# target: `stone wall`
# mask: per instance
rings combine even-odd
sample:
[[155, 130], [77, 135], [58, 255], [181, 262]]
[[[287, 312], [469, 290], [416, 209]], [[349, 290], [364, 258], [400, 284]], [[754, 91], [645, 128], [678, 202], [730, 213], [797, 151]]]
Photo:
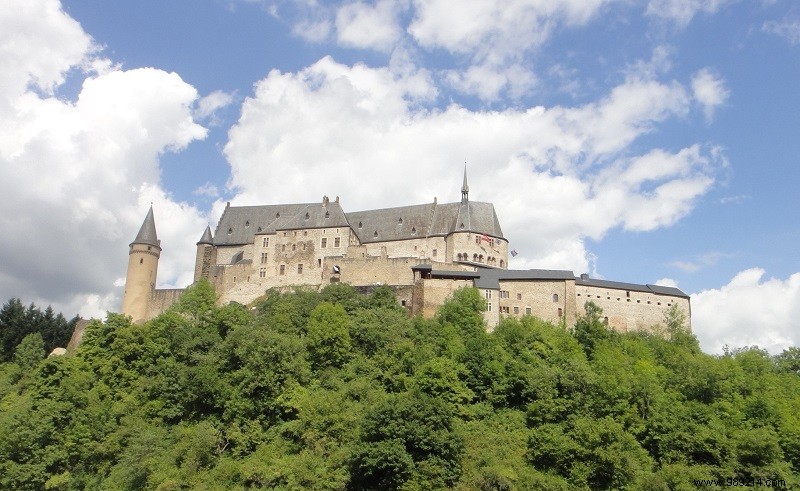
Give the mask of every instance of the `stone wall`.
[[599, 287], [579, 285], [576, 289], [576, 303], [580, 313], [585, 313], [584, 304], [590, 301], [603, 309], [603, 315], [610, 327], [617, 331], [624, 332], [638, 330], [650, 330], [654, 325], [664, 325], [664, 315], [671, 306], [677, 304], [690, 320], [690, 302], [688, 298], [657, 294], [632, 290], [622, 290]]
[[499, 306], [501, 316], [507, 316], [520, 317], [524, 315], [532, 315], [555, 324], [563, 323], [567, 326], [573, 326], [576, 319], [575, 290], [575, 280], [506, 280], [500, 282], [500, 290], [496, 292], [498, 298], [494, 304]]
[[179, 300], [185, 289], [156, 289], [151, 292], [150, 298], [148, 303], [147, 320], [151, 319], [162, 313]]

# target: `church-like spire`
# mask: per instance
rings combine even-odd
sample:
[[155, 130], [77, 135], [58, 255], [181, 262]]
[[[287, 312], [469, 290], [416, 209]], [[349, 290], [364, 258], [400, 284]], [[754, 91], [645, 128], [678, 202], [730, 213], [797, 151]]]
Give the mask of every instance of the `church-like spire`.
[[151, 205], [143, 223], [135, 239], [131, 244], [142, 244], [160, 247], [160, 242], [157, 237], [152, 205]]
[[464, 171], [463, 182], [461, 190], [462, 200], [462, 202], [466, 202], [468, 201], [468, 197], [469, 189], [467, 181], [467, 171], [466, 164], [465, 162]]
[[210, 226], [207, 225], [207, 227], [204, 232], [200, 240], [197, 244], [198, 245], [204, 244], [213, 245], [213, 240], [211, 231]]

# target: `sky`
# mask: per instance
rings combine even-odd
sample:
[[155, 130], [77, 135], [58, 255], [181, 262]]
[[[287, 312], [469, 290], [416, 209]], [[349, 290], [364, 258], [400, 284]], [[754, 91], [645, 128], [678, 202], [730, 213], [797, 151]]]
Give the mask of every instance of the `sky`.
[[4, 0], [0, 10], [0, 299], [15, 297], [66, 313], [97, 317], [120, 309], [128, 249], [151, 203], [163, 249], [157, 278], [161, 287], [184, 287], [192, 281], [196, 243], [208, 223], [214, 227], [227, 201], [234, 205], [311, 202], [339, 195], [345, 211], [458, 200], [465, 163], [472, 200], [493, 202], [510, 248], [520, 253], [509, 261], [512, 269], [566, 269], [609, 280], [677, 286], [691, 296], [692, 327], [706, 353], [755, 345], [774, 353], [800, 344], [800, 161], [800, 6], [793, 0], [399, 0], [359, 1], [269, 0], [141, 1], [76, 0]]

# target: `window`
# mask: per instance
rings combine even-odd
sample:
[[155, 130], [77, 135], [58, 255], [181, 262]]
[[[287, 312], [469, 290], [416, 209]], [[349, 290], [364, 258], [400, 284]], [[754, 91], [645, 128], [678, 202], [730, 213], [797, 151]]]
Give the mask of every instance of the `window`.
[[519, 307], [517, 306], [516, 305], [513, 309], [514, 314], [517, 315], [519, 314]]
[[287, 245], [283, 244], [281, 246], [281, 251], [284, 252], [286, 248], [286, 246]]
[[143, 264], [143, 258], [140, 258], [140, 264]]
[[259, 275], [261, 278], [265, 278], [266, 276], [266, 268], [261, 268], [259, 274]]
[[321, 261], [322, 263], [321, 259], [318, 259], [318, 267], [321, 267]]
[[433, 249], [432, 252], [432, 256], [435, 257], [437, 256], [437, 249]]
[[525, 310], [525, 314], [527, 315], [531, 315], [531, 307], [526, 307]]
[[501, 306], [500, 308], [500, 312], [502, 313], [509, 314], [510, 312], [510, 308], [507, 306]]
[[480, 236], [476, 236], [475, 240], [476, 244], [480, 245], [480, 243], [481, 239]]
[[336, 248], [340, 247], [340, 239], [341, 238], [338, 237], [334, 238], [334, 247], [336, 247]]
[[517, 293], [517, 300], [521, 300], [522, 299], [522, 295], [521, 293]]
[[608, 324], [609, 321], [608, 317], [604, 317], [603, 322], [606, 324]]
[[297, 272], [298, 274], [302, 274], [303, 272], [303, 264], [301, 263], [297, 265]]
[[281, 264], [279, 268], [279, 275], [284, 275], [285, 273], [285, 265]]
[[558, 308], [557, 314], [558, 312], [558, 316], [560, 319], [563, 315], [563, 311], [562, 308]]
[[488, 302], [487, 307], [487, 311], [491, 312], [492, 310], [492, 303], [490, 302]]
[[501, 268], [504, 267], [504, 260], [501, 259], [500, 262], [500, 266]]
[[262, 247], [266, 248], [267, 247], [269, 246], [269, 239], [268, 237], [264, 237], [263, 239], [262, 237]]
[[296, 251], [296, 244], [292, 244], [292, 251]]
[[559, 301], [559, 297], [558, 294], [553, 294], [552, 297], [553, 302], [557, 302], [556, 303]]
[[263, 264], [267, 262], [268, 257], [268, 253], [264, 252], [265, 253], [261, 253], [261, 263]]
[[328, 238], [324, 237], [320, 239], [322, 240], [321, 241], [320, 246], [322, 248], [326, 248], [327, 246], [327, 239]]
[[492, 297], [492, 291], [488, 289], [486, 289], [485, 292], [485, 298], [487, 299], [491, 299]]

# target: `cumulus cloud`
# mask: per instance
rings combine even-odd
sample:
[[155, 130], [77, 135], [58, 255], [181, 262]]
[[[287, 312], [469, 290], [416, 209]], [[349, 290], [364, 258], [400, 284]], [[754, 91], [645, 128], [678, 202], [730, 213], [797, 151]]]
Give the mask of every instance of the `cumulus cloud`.
[[468, 160], [472, 199], [495, 202], [506, 230], [514, 230], [514, 246], [520, 253], [511, 266], [562, 267], [587, 272], [590, 256], [583, 243], [584, 237], [600, 238], [614, 226], [643, 231], [670, 225], [690, 211], [697, 197], [708, 191], [723, 160], [717, 149], [694, 145], [675, 152], [655, 148], [641, 155], [629, 155], [630, 144], [666, 119], [685, 114], [691, 103], [683, 85], [631, 79], [616, 87], [602, 100], [575, 107], [537, 107], [496, 111], [472, 111], [455, 104], [443, 109], [432, 109], [421, 103], [436, 90], [411, 70], [398, 74], [387, 68], [342, 65], [326, 58], [297, 73], [272, 72], [257, 84], [254, 96], [245, 100], [239, 122], [231, 129], [225, 153], [232, 167], [231, 181], [238, 204], [307, 200], [343, 193], [342, 202], [346, 210], [429, 202], [437, 195], [440, 202], [457, 200], [464, 158]]
[[336, 12], [336, 26], [338, 42], [345, 46], [372, 49], [383, 51], [390, 51], [403, 34], [399, 22], [398, 15], [402, 9], [406, 8], [405, 3], [394, 0], [381, 0], [372, 5], [361, 2], [350, 3], [343, 6]]
[[690, 23], [694, 16], [701, 12], [709, 14], [713, 14], [726, 4], [733, 2], [735, 0], [650, 0], [647, 6], [646, 13], [652, 16], [673, 22], [680, 27], [684, 27]]
[[[150, 201], [157, 203], [157, 218], [184, 232], [164, 229], [164, 238], [176, 244], [174, 252], [167, 253], [161, 278], [170, 283], [184, 279], [190, 260], [177, 248], [192, 245], [196, 239], [182, 236], [190, 223], [200, 230], [205, 222], [193, 208], [175, 203], [159, 188], [159, 155], [166, 151], [179, 151], [192, 141], [205, 137], [206, 130], [194, 122], [190, 109], [197, 98], [196, 90], [175, 74], [148, 68], [121, 71], [110, 61], [98, 57], [92, 39], [53, 1], [19, 1], [2, 10], [0, 24], [14, 29], [0, 29], [0, 64], [5, 84], [0, 84], [0, 127], [0, 198], [3, 210], [0, 225], [6, 232], [0, 239], [0, 297], [16, 296], [53, 304], [69, 314], [77, 309], [88, 316], [100, 309], [118, 309], [118, 294], [113, 288], [115, 280], [124, 275], [124, 259], [128, 243], [140, 225]], [[52, 95], [69, 70], [96, 69], [96, 73], [86, 76], [75, 102], [58, 99]], [[19, 45], [24, 56], [5, 47]]]
[[793, 274], [786, 279], [774, 278], [765, 279], [765, 270], [758, 268], [752, 268], [739, 273], [726, 285], [720, 288], [702, 291], [692, 296], [692, 317], [693, 331], [698, 338], [704, 351], [720, 353], [724, 346], [735, 348], [756, 345], [775, 354], [791, 346], [800, 346], [800, 273]]
[[672, 262], [671, 265], [686, 273], [693, 273], [714, 265], [718, 263], [720, 260], [732, 257], [734, 255], [715, 251], [700, 255], [691, 260], [680, 260]]
[[730, 94], [723, 80], [714, 74], [708, 69], [702, 69], [693, 76], [692, 83], [692, 90], [694, 99], [700, 104], [705, 115], [707, 121], [712, 120], [715, 109], [726, 101]]

